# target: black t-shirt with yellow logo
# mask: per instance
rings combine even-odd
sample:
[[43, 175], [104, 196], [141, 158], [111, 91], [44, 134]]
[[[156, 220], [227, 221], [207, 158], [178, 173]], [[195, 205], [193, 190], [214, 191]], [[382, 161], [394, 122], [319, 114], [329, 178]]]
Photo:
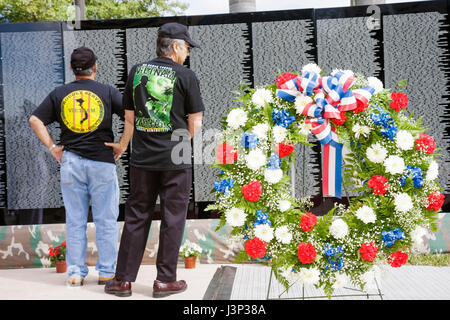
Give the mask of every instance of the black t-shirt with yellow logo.
[[57, 120], [61, 127], [60, 144], [64, 146], [64, 150], [70, 151], [88, 159], [106, 162], [114, 162], [113, 152], [111, 147], [104, 146], [104, 142], [113, 142], [114, 138], [112, 127], [112, 114], [116, 113], [122, 120], [124, 115], [124, 109], [122, 105], [122, 95], [118, 90], [108, 85], [102, 84], [94, 80], [82, 79], [56, 88], [50, 93], [33, 113], [37, 117], [47, 125]]

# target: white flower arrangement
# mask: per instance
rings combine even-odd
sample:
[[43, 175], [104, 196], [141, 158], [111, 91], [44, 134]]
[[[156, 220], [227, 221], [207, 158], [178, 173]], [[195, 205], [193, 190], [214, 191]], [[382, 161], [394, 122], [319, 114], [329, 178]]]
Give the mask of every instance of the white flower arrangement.
[[402, 157], [395, 155], [390, 155], [384, 160], [384, 164], [386, 172], [391, 173], [389, 174], [395, 175], [403, 173], [406, 168], [405, 163]]
[[196, 256], [194, 257], [200, 258], [202, 253], [202, 248], [197, 244], [188, 240], [186, 240], [184, 244], [181, 246], [180, 251], [180, 255], [183, 257], [191, 257]]
[[247, 112], [239, 108], [235, 109], [234, 109], [228, 114], [227, 119], [227, 123], [230, 128], [234, 129], [238, 129], [243, 126], [244, 126], [248, 119]]
[[255, 150], [251, 150], [247, 156], [246, 160], [247, 166], [250, 169], [254, 171], [257, 170], [266, 164], [267, 160], [266, 156], [264, 153], [261, 149], [253, 149]]
[[394, 196], [394, 204], [397, 211], [402, 212], [406, 212], [412, 209], [413, 209], [413, 205], [411, 197], [406, 193], [400, 193], [395, 195]]
[[289, 230], [288, 226], [285, 225], [285, 226], [278, 227], [275, 231], [275, 236], [278, 241], [284, 244], [288, 244], [291, 242], [292, 238], [292, 234]]
[[355, 211], [357, 212], [355, 213], [356, 217], [366, 224], [370, 223], [374, 223], [376, 220], [376, 215], [374, 211], [371, 207], [364, 205]]
[[225, 211], [225, 215], [228, 226], [229, 225], [233, 227], [240, 227], [244, 225], [246, 221], [247, 215], [244, 210], [237, 208], [233, 207]]
[[255, 234], [255, 236], [262, 240], [266, 242], [270, 242], [273, 238], [274, 237], [273, 230], [268, 224], [260, 224], [256, 226], [254, 230]]
[[376, 143], [370, 147], [368, 147], [366, 153], [367, 157], [371, 162], [376, 163], [383, 163], [387, 156], [387, 151], [380, 143]]
[[256, 90], [252, 97], [252, 102], [258, 107], [264, 107], [265, 104], [273, 102], [273, 98], [272, 93], [270, 90], [263, 88], [261, 88]]
[[347, 223], [341, 219], [335, 219], [331, 224], [329, 231], [332, 236], [337, 239], [341, 239], [345, 238], [348, 234], [348, 232], [349, 232]]
[[376, 94], [382, 91], [384, 88], [382, 81], [375, 77], [367, 77], [368, 85], [374, 88], [375, 90], [375, 94]]
[[410, 150], [414, 147], [414, 139], [411, 133], [405, 130], [399, 130], [396, 135], [395, 138], [396, 144], [398, 148], [405, 151]]

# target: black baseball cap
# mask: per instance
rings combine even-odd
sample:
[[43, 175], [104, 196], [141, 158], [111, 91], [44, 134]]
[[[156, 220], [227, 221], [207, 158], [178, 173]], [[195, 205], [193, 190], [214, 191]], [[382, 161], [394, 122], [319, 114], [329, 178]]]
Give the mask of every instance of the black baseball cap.
[[191, 47], [199, 47], [199, 45], [190, 38], [190, 35], [187, 26], [184, 25], [179, 23], [174, 22], [170, 22], [163, 25], [158, 29], [158, 37], [160, 38], [164, 38], [179, 39], [184, 40], [189, 43]]
[[76, 49], [75, 48], [71, 55], [71, 65], [74, 70], [79, 71], [85, 70], [95, 65], [97, 58], [92, 50], [86, 47], [80, 47]]

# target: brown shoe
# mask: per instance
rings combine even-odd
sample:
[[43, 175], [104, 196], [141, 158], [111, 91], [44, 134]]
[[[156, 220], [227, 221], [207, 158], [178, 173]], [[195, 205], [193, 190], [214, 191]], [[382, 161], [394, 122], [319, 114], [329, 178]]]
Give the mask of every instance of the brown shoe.
[[183, 280], [176, 281], [172, 282], [162, 282], [158, 280], [154, 280], [153, 291], [153, 296], [154, 298], [158, 298], [165, 297], [172, 294], [180, 293], [186, 290], [187, 286], [186, 282]]
[[108, 281], [107, 281], [105, 286], [104, 291], [109, 294], [115, 294], [116, 296], [123, 297], [127, 297], [132, 295], [131, 286], [131, 282], [127, 282], [118, 280], [117, 279], [113, 279]]

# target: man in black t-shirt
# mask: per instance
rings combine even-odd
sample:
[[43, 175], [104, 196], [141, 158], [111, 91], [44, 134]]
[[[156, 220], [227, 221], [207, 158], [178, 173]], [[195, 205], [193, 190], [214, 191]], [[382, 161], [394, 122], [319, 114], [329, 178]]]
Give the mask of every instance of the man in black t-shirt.
[[[130, 116], [131, 111], [125, 111], [125, 121], [124, 130], [120, 142], [113, 143], [114, 137], [112, 129], [112, 113], [124, 118], [124, 112], [121, 93], [113, 87], [94, 81], [97, 70], [96, 57], [90, 48], [81, 47], [74, 50], [71, 56], [71, 68], [74, 72], [76, 80], [53, 90], [30, 116], [29, 122], [37, 136], [61, 166], [60, 170], [62, 195], [66, 212], [66, 260], [68, 267], [68, 283], [73, 286], [80, 286], [89, 271], [85, 263], [87, 243], [86, 230], [89, 208], [91, 203], [93, 219], [96, 227], [96, 241], [98, 252], [98, 261], [96, 267], [99, 273], [99, 284], [103, 284], [114, 276], [117, 253], [118, 230], [117, 219], [119, 211], [119, 189], [115, 162], [127, 148], [133, 129], [133, 120]], [[56, 121], [61, 127], [60, 142], [57, 146], [45, 126]]]
[[186, 26], [176, 23], [167, 23], [158, 30], [158, 35], [156, 52], [158, 57], [148, 62], [137, 64], [130, 71], [124, 94], [124, 108], [134, 111], [135, 126], [132, 143], [130, 178], [130, 194], [125, 209], [125, 222], [120, 245], [115, 279], [107, 282], [105, 292], [119, 296], [131, 296], [131, 282], [135, 281], [143, 257], [157, 197], [159, 194], [161, 219], [159, 245], [156, 264], [157, 276], [153, 286], [153, 297], [161, 297], [184, 291], [187, 286], [184, 280], [177, 281], [176, 273], [179, 251], [184, 231], [192, 180], [191, 147], [190, 140], [200, 128], [204, 107], [200, 94], [199, 82], [194, 72], [182, 65], [189, 54], [191, 47], [199, 47], [190, 37]]

